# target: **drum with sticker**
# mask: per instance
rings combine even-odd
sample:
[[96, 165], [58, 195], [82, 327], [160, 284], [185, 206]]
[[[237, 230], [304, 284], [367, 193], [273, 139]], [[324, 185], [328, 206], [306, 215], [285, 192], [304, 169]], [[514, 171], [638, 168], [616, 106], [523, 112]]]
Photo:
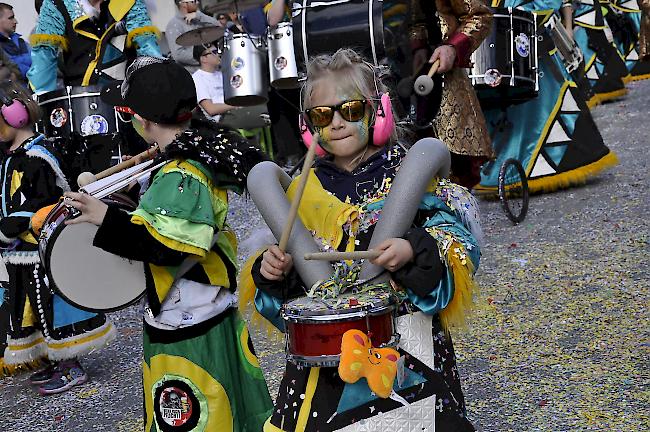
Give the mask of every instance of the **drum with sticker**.
[[75, 86], [44, 93], [38, 96], [38, 102], [43, 112], [43, 117], [38, 126], [39, 132], [43, 133], [48, 137], [62, 137], [71, 138], [73, 134], [86, 136], [119, 132], [122, 121], [113, 107], [106, 104], [100, 100], [101, 86], [92, 85], [90, 86]]
[[266, 48], [261, 37], [242, 33], [243, 34], [231, 34], [224, 43], [222, 62], [222, 68], [224, 84], [224, 99], [226, 104], [237, 106], [252, 106], [266, 103], [268, 99], [267, 71], [266, 58]]
[[278, 24], [275, 28], [269, 29], [268, 38], [268, 54], [271, 85], [276, 88], [280, 89], [295, 88], [299, 88], [298, 77], [298, 71], [296, 59], [294, 52], [293, 35], [293, 30], [291, 22], [283, 22]]
[[536, 97], [539, 89], [538, 76], [537, 41], [536, 19], [533, 13], [522, 10], [510, 8], [494, 8], [494, 20], [490, 33], [472, 55], [471, 59], [472, 67], [469, 71], [469, 76], [482, 104], [487, 106], [502, 105], [509, 105], [524, 102]]

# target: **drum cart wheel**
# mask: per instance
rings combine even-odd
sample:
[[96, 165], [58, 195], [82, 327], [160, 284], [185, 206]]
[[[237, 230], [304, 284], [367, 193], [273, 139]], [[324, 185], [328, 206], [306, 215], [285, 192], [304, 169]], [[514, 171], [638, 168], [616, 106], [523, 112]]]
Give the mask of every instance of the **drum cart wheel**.
[[504, 211], [509, 219], [515, 224], [522, 222], [525, 218], [528, 210], [529, 200], [529, 192], [527, 178], [522, 165], [518, 160], [510, 158], [503, 163], [500, 169], [498, 177], [498, 195]]

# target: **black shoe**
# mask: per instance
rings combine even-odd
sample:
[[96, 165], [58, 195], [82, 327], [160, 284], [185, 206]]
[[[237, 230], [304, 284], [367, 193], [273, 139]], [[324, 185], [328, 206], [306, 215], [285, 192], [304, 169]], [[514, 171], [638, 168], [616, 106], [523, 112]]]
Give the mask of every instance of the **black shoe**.
[[50, 363], [47, 367], [33, 374], [29, 378], [30, 382], [34, 385], [38, 385], [43, 384], [49, 381], [54, 375], [57, 370], [58, 363]]

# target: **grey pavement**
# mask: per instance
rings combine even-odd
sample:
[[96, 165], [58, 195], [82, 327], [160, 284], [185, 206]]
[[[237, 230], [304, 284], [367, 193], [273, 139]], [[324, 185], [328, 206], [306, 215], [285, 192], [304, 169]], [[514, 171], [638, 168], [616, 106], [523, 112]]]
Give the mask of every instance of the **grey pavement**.
[[[650, 351], [648, 257], [648, 181], [650, 102], [650, 81], [629, 83], [630, 93], [625, 99], [594, 108], [593, 114], [607, 145], [618, 154], [620, 164], [582, 187], [531, 197], [529, 217], [519, 226], [511, 226], [496, 201], [480, 201], [487, 242], [478, 276], [482, 289], [479, 308], [467, 328], [453, 332], [470, 418], [480, 431], [650, 431], [649, 357]], [[0, 380], [0, 431], [29, 432], [52, 431], [142, 431], [141, 358], [141, 316], [136, 306], [110, 315], [119, 330], [119, 338], [109, 346], [82, 359], [91, 378], [89, 383], [57, 396], [41, 397], [28, 383], [26, 374]], [[273, 396], [282, 371], [282, 344], [268, 341], [258, 332], [253, 335]], [[249, 201], [236, 197], [231, 203], [229, 222], [243, 239], [260, 227], [259, 216]]]

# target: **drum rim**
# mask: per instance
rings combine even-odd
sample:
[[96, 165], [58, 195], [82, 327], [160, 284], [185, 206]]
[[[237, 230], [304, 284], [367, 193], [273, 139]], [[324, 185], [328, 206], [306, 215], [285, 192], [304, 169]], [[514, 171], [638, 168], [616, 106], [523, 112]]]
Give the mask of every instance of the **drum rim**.
[[[51, 266], [47, 265], [52, 252], [52, 248], [56, 240], [63, 230], [67, 216], [63, 221], [52, 230], [49, 236], [45, 235], [46, 231], [42, 230], [39, 239], [39, 255], [42, 264], [45, 269], [51, 288], [68, 303], [77, 308], [88, 312], [101, 313], [114, 312], [123, 309], [132, 305], [139, 301], [146, 293], [146, 287], [138, 296], [132, 300], [119, 306], [107, 308], [94, 308], [82, 305], [72, 300], [59, 289], [51, 272]], [[50, 213], [46, 219], [43, 228], [47, 225], [50, 216], [58, 207], [57, 205]], [[45, 241], [45, 236], [47, 239], [44, 250], [41, 246], [41, 242]], [[59, 204], [65, 206], [65, 203]]]
[[282, 318], [286, 321], [293, 323], [305, 323], [344, 322], [352, 321], [369, 317], [386, 315], [391, 313], [398, 308], [395, 304], [387, 304], [389, 305], [376, 306], [349, 312], [338, 314], [327, 313], [332, 312], [331, 310], [325, 311], [322, 313], [315, 313], [311, 315], [302, 315], [289, 312], [283, 309], [281, 312]]

